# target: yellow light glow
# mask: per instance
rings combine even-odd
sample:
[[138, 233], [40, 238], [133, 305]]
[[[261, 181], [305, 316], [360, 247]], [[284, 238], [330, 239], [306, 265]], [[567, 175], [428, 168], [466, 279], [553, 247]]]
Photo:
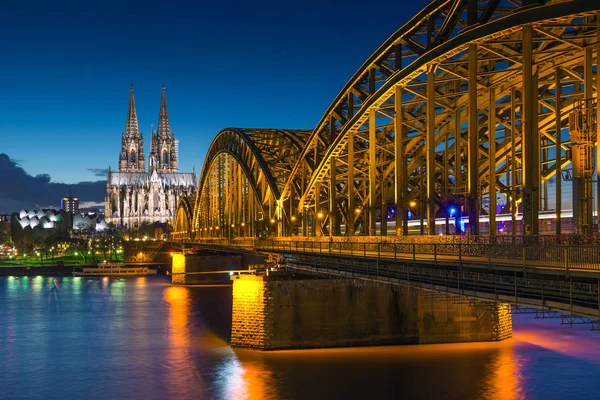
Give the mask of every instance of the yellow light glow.
[[318, 212], [317, 216], [320, 220], [321, 219], [324, 217], [324, 214], [321, 212]]
[[273, 224], [275, 223], [275, 219], [272, 218], [270, 221], [272, 225]]
[[291, 216], [291, 221], [294, 222], [296, 221], [296, 217], [295, 216]]
[[181, 273], [186, 273], [185, 258], [184, 254], [176, 253], [174, 255], [173, 253], [172, 269], [172, 273], [174, 274]]
[[362, 210], [359, 208], [357, 208], [353, 211], [357, 214], [360, 214]]
[[242, 221], [241, 226], [244, 227], [245, 225], [244, 221], [243, 223]]
[[417, 203], [417, 202], [413, 200], [409, 202], [409, 206], [412, 207], [416, 207]]

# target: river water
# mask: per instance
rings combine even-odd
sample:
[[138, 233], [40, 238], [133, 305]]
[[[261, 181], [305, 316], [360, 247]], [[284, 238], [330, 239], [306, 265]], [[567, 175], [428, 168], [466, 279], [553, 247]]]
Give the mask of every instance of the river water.
[[568, 327], [555, 320], [537, 320], [529, 315], [518, 315], [515, 319], [513, 339], [499, 343], [486, 343], [266, 352], [231, 349], [228, 343], [230, 325], [231, 287], [209, 287], [197, 288], [171, 287], [165, 277], [113, 279], [1, 277], [0, 285], [0, 398], [15, 399], [366, 399], [596, 399], [600, 388], [600, 332], [591, 331], [589, 326]]

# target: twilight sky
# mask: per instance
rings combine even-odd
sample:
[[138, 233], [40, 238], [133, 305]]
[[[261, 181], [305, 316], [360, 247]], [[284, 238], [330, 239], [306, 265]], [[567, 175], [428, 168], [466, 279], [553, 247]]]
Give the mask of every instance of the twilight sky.
[[[51, 183], [72, 183], [104, 179], [95, 175], [110, 166], [116, 169], [120, 147], [120, 136], [125, 127], [129, 82], [134, 82], [139, 123], [146, 140], [145, 153], [149, 150], [150, 126], [157, 123], [162, 82], [166, 85], [171, 127], [180, 142], [180, 169], [188, 172], [194, 165], [200, 173], [206, 150], [217, 132], [226, 127], [263, 127], [312, 129], [335, 96], [366, 58], [392, 33], [424, 6], [429, 0], [378, 1], [375, 8], [365, 1], [347, 0], [186, 2], [181, 0], [132, 2], [128, 1], [65, 1], [53, 2], [34, 0], [26, 2], [4, 2], [0, 8], [1, 88], [0, 105], [0, 150], [29, 175], [49, 174]], [[0, 188], [0, 200], [11, 189], [3, 184]]]

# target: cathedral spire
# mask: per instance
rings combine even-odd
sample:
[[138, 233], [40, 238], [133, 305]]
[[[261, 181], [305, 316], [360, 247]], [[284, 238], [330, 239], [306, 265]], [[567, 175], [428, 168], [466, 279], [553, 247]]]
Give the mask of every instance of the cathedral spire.
[[133, 83], [130, 83], [130, 94], [127, 120], [125, 136], [128, 137], [139, 137], [140, 135], [137, 116], [135, 104], [134, 93], [134, 88]]
[[133, 85], [131, 82], [130, 87], [130, 94], [128, 114], [125, 133], [122, 135], [121, 148], [121, 152], [119, 160], [119, 172], [144, 172], [145, 168], [145, 163], [143, 137], [139, 129], [134, 96]]
[[162, 92], [160, 108], [157, 133], [159, 137], [170, 137], [171, 135], [166, 101], [165, 88], [164, 83], [162, 86]]

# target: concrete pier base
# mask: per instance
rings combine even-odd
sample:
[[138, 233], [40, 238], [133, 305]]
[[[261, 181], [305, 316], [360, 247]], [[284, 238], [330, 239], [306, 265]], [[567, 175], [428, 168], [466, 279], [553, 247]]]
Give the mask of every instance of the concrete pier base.
[[357, 280], [317, 279], [283, 276], [241, 276], [233, 278], [232, 346], [264, 350], [402, 344], [447, 343], [481, 341], [499, 341], [512, 336], [512, 322], [509, 304], [487, 303], [410, 288]]

